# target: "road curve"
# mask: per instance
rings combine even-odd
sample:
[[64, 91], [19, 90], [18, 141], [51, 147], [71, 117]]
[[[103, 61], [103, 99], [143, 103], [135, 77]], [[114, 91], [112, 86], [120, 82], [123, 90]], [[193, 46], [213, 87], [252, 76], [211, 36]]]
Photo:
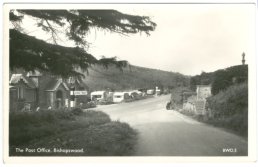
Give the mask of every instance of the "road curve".
[[100, 110], [110, 115], [112, 120], [118, 120], [122, 122], [126, 122], [139, 132], [138, 142], [136, 148], [135, 155], [138, 156], [247, 156], [247, 141], [241, 137], [218, 128], [202, 123], [196, 121], [175, 111], [164, 109], [169, 99], [169, 95], [166, 95], [137, 101], [128, 103], [98, 106], [95, 110]]

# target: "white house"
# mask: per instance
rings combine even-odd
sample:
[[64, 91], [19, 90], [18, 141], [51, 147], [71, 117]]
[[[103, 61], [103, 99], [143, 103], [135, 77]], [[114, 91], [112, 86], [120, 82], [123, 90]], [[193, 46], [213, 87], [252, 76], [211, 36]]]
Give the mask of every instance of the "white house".
[[128, 93], [124, 92], [115, 92], [113, 95], [113, 101], [114, 103], [118, 103], [130, 98]]
[[199, 100], [203, 99], [207, 99], [206, 98], [211, 96], [211, 85], [197, 85], [196, 91], [197, 95], [197, 99], [201, 99]]
[[98, 100], [96, 101], [106, 100], [107, 96], [107, 92], [105, 91], [95, 91], [91, 93], [91, 100]]

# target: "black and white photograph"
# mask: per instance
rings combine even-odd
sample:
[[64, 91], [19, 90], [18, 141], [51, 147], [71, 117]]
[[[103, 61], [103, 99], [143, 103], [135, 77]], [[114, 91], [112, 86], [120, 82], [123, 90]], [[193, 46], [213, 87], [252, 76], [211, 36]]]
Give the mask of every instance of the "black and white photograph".
[[4, 100], [5, 142], [5, 156], [9, 158], [48, 157], [122, 157], [150, 158], [155, 157], [181, 157], [210, 158], [214, 157], [247, 159], [255, 161], [256, 149], [256, 94], [255, 61], [256, 13], [257, 7], [255, 3], [223, 4], [188, 3], [152, 4], [4, 4], [4, 44], [5, 48], [4, 61], [5, 78], [4, 83], [6, 96]]

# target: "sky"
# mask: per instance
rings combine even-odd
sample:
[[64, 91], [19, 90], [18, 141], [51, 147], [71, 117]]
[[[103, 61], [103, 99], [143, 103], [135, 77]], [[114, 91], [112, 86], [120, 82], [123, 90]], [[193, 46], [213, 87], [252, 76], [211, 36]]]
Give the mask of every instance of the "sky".
[[[211, 72], [219, 69], [241, 64], [242, 54], [244, 51], [246, 55], [246, 62], [248, 65], [248, 57], [255, 55], [255, 5], [249, 4], [178, 4], [148, 5], [136, 5], [131, 7], [125, 6], [112, 8], [124, 13], [149, 16], [157, 25], [156, 29], [148, 37], [145, 33], [126, 36], [119, 34], [100, 31], [93, 31], [86, 38], [91, 44], [87, 51], [99, 59], [101, 56], [110, 57], [117, 57], [121, 60], [127, 60], [130, 64], [145, 67], [181, 73], [185, 75], [196, 75], [202, 72]], [[23, 24], [30, 30], [30, 34], [46, 40], [46, 36], [36, 28], [31, 21], [25, 20]], [[73, 45], [71, 42], [67, 41], [61, 45]]]

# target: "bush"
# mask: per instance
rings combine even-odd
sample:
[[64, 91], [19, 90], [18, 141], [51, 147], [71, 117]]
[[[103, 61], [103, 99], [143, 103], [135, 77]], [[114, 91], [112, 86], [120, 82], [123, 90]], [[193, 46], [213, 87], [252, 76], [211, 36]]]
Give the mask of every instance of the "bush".
[[107, 105], [114, 104], [114, 102], [105, 100], [101, 100], [103, 101], [99, 101], [98, 104], [101, 105]]
[[82, 105], [78, 106], [83, 109], [94, 108], [96, 107], [96, 103], [93, 101], [91, 101], [87, 103], [82, 103]]
[[208, 121], [218, 126], [220, 126], [228, 128], [237, 132], [242, 135], [247, 136], [248, 128], [248, 86], [246, 82], [244, 83], [235, 85], [230, 87], [226, 90], [221, 92], [214, 96], [208, 98], [207, 101], [207, 106], [211, 111], [213, 118]]
[[240, 84], [229, 87], [227, 90], [223, 91], [222, 91], [218, 94], [207, 99], [207, 104], [208, 106], [212, 111], [215, 117], [218, 116], [218, 117], [223, 116], [231, 116], [235, 114], [244, 114], [245, 110], [248, 106], [248, 87], [247, 83], [242, 83], [244, 84]]
[[16, 112], [10, 113], [9, 118], [9, 139], [10, 145], [18, 145], [30, 142], [32, 140], [39, 139], [43, 137], [47, 137], [57, 133], [63, 132], [71, 130], [74, 130], [78, 128], [83, 128], [88, 127], [91, 125], [98, 125], [106, 123], [111, 121], [108, 115], [102, 112], [90, 111], [82, 112], [82, 110], [77, 108], [67, 112], [60, 110], [41, 110], [41, 112]]
[[81, 115], [83, 112], [84, 111], [80, 108], [75, 108], [71, 110], [72, 114], [77, 115]]
[[[128, 124], [119, 122], [117, 121], [111, 122], [110, 117], [106, 114], [100, 111], [96, 111], [88, 110], [84, 112], [77, 108], [69, 112], [62, 112], [58, 111], [54, 112], [47, 111], [40, 113], [28, 113], [10, 114], [10, 156], [51, 156], [49, 155], [58, 156], [112, 156], [131, 155], [133, 152], [137, 134]], [[24, 148], [47, 148], [54, 149], [52, 148], [73, 149], [84, 149], [84, 153], [67, 153], [31, 153], [25, 152], [21, 153], [15, 152], [15, 147]], [[70, 113], [71, 119], [64, 118], [64, 115]], [[24, 124], [21, 123], [26, 120], [28, 122]], [[15, 122], [12, 121], [19, 121]]]
[[[137, 139], [137, 134], [128, 124], [115, 121], [116, 122], [111, 122], [97, 126], [91, 126], [88, 128], [79, 129], [71, 131], [67, 133], [58, 134], [38, 141], [35, 141], [28, 146], [28, 148], [52, 148], [75, 149], [83, 149], [85, 152], [77, 154], [79, 153], [74, 154], [72, 153], [68, 154], [64, 153], [33, 153], [31, 154], [27, 153], [23, 153], [22, 155], [33, 156], [45, 155], [64, 156], [73, 156], [71, 155], [80, 156], [117, 156], [132, 155]], [[14, 155], [21, 155], [21, 154], [14, 153]]]

